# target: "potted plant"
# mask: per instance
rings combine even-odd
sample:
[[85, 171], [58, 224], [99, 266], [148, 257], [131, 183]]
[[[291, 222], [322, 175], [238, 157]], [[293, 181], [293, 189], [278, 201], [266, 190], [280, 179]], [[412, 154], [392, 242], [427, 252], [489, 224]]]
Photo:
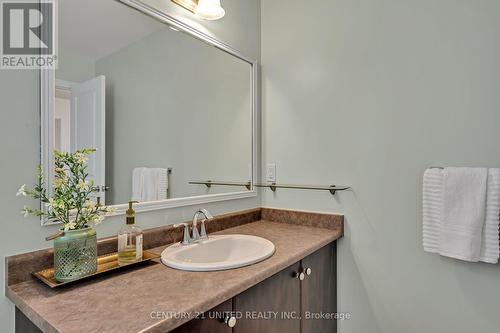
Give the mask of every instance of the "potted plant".
[[54, 177], [52, 185], [52, 195], [43, 180], [42, 167], [38, 168], [38, 184], [32, 189], [27, 189], [25, 184], [21, 187], [16, 195], [31, 197], [40, 200], [45, 209], [34, 209], [24, 206], [22, 212], [25, 217], [32, 215], [45, 218], [50, 221], [62, 224], [59, 233], [46, 239], [54, 239], [54, 276], [57, 281], [64, 282], [74, 280], [95, 273], [97, 269], [97, 240], [94, 226], [103, 221], [106, 216], [112, 213], [111, 207], [102, 206], [92, 200], [93, 181], [88, 179], [87, 165], [89, 154], [94, 153], [96, 149], [84, 149], [71, 153], [54, 151]]

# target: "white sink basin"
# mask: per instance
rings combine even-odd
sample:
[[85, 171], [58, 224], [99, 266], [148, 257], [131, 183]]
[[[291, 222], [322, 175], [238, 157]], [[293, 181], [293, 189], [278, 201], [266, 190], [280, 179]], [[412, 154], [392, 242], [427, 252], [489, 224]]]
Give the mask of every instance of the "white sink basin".
[[209, 236], [209, 239], [189, 245], [182, 245], [178, 243], [170, 246], [163, 251], [161, 255], [161, 261], [168, 266], [177, 269], [189, 271], [210, 271], [223, 270], [235, 268], [253, 264], [266, 259], [273, 255], [275, 248], [274, 244], [266, 239], [257, 236], [233, 234], [234, 235], [223, 235]]

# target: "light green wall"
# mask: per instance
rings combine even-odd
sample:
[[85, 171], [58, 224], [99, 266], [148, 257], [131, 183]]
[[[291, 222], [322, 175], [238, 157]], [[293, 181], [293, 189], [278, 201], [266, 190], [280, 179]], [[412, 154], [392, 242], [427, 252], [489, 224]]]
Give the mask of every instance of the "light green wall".
[[79, 83], [80, 82], [84, 82], [91, 79], [95, 77], [95, 61], [91, 59], [88, 59], [83, 56], [73, 53], [69, 50], [64, 49], [60, 46], [58, 56], [58, 68], [56, 71], [56, 79]]
[[495, 332], [499, 331], [500, 266], [462, 262], [423, 252], [421, 241], [421, 176], [426, 167], [438, 165], [500, 166], [498, 147], [500, 140], [500, 2], [493, 0], [327, 0], [313, 1], [262, 0], [263, 140], [263, 161], [278, 163], [278, 181], [286, 183], [349, 184], [354, 191], [339, 193], [335, 198], [326, 192], [280, 190], [274, 195], [268, 190], [263, 197], [264, 206], [346, 213], [346, 236], [338, 242], [338, 310], [353, 313], [350, 321], [339, 322], [339, 333], [396, 333]]
[[227, 14], [221, 20], [209, 21], [196, 19], [193, 14], [169, 0], [142, 0], [142, 2], [159, 10], [170, 13], [183, 22], [210, 36], [224, 36], [223, 41], [227, 44], [240, 51], [245, 55], [256, 60], [260, 60], [260, 49], [261, 45], [260, 40], [255, 38], [255, 32], [260, 33], [260, 0], [222, 0], [221, 2]]
[[[0, 197], [2, 216], [2, 231], [0, 235], [0, 253], [1, 257], [48, 247], [50, 243], [43, 241], [44, 237], [54, 232], [56, 227], [41, 227], [38, 220], [34, 218], [23, 219], [19, 211], [27, 201], [14, 197], [19, 185], [26, 183], [31, 184], [35, 182], [35, 173], [39, 160], [40, 133], [38, 72], [30, 70], [0, 70], [0, 139], [1, 143], [0, 148], [0, 184]], [[224, 3], [227, 10], [237, 16], [244, 16], [249, 24], [223, 19], [211, 25], [217, 25], [218, 37], [240, 49], [249, 51], [249, 56], [260, 58], [260, 1], [237, 0]], [[197, 207], [185, 207], [181, 208], [138, 214], [138, 223], [145, 228], [173, 223], [190, 219]], [[259, 206], [260, 202], [259, 198], [253, 198], [205, 205], [212, 213], [216, 214]], [[0, 332], [13, 332], [14, 306], [5, 296], [0, 299]], [[98, 227], [99, 236], [114, 235], [123, 224], [123, 216], [108, 220]], [[0, 276], [4, 276], [4, 265], [0, 265]], [[0, 278], [0, 289], [4, 290], [4, 280]], [[193, 18], [195, 23], [205, 24], [205, 22]]]
[[208, 192], [205, 185], [190, 185], [189, 181], [201, 181], [206, 179], [244, 182], [250, 179], [249, 169], [252, 154], [251, 81], [251, 65], [245, 62], [186, 34], [164, 28], [98, 61], [96, 65], [96, 74], [106, 76], [106, 183], [111, 189], [106, 194], [106, 204], [122, 204], [131, 199], [132, 172], [135, 167], [173, 167], [169, 187], [171, 197], [176, 198], [207, 194], [234, 192], [235, 187], [215, 187]]

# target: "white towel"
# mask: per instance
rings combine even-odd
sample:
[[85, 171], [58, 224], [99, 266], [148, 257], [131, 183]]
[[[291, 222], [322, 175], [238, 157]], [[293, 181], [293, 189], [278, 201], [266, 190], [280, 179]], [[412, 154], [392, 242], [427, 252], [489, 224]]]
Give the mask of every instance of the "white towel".
[[441, 221], [442, 202], [444, 173], [442, 169], [436, 168], [430, 168], [425, 171], [423, 179], [423, 243], [424, 251], [435, 253], [439, 253], [439, 245]]
[[167, 199], [168, 179], [168, 170], [164, 168], [142, 168], [134, 168], [133, 172], [132, 189], [132, 199], [143, 202], [146, 201], [154, 201]]
[[158, 189], [158, 200], [162, 200], [167, 199], [168, 189], [169, 186], [168, 181], [168, 169], [164, 168], [159, 168], [157, 169]]
[[138, 201], [142, 201], [143, 182], [143, 170], [146, 168], [140, 167], [133, 169], [132, 184], [132, 196], [131, 200]]
[[497, 263], [500, 255], [499, 222], [500, 216], [500, 169], [488, 169], [488, 183], [486, 203], [486, 212], [485, 223], [483, 228], [481, 249], [480, 256], [480, 261], [495, 264]]
[[488, 170], [484, 168], [445, 168], [444, 173], [444, 179], [439, 252], [442, 255], [473, 262], [479, 261], [480, 256], [482, 232], [485, 219]]
[[158, 200], [158, 182], [156, 170], [151, 168], [145, 168], [143, 171], [143, 178], [142, 197], [142, 201], [154, 201]]

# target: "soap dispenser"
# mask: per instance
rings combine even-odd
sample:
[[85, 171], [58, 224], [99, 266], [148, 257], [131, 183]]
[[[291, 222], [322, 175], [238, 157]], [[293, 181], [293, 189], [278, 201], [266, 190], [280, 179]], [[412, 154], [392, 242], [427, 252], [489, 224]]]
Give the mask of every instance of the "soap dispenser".
[[135, 225], [135, 212], [132, 205], [138, 201], [129, 201], [129, 207], [126, 213], [126, 225], [122, 227], [118, 235], [118, 261], [119, 265], [124, 265], [136, 262], [142, 260], [143, 250], [143, 234], [141, 229]]

